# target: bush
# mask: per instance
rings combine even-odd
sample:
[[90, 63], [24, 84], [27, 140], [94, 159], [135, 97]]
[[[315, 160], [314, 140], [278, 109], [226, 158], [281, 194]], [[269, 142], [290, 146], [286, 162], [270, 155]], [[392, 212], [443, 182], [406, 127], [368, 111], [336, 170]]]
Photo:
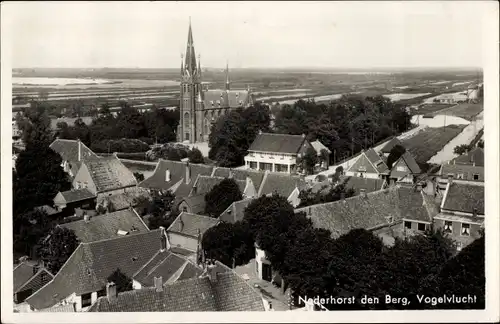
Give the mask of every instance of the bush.
[[91, 150], [97, 153], [111, 153], [115, 152], [130, 153], [140, 153], [148, 151], [150, 149], [148, 144], [140, 140], [136, 139], [124, 139], [114, 140], [104, 140], [93, 142], [91, 145]]

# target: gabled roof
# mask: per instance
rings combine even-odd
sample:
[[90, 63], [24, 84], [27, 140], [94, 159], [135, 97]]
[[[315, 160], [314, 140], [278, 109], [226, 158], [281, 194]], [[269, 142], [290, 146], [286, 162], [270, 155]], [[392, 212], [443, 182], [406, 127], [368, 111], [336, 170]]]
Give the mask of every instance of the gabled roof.
[[86, 188], [81, 188], [83, 189], [72, 189], [67, 191], [61, 192], [60, 193], [64, 199], [66, 203], [71, 203], [89, 199], [97, 197]]
[[211, 89], [203, 91], [203, 100], [206, 112], [205, 117], [211, 119], [210, 108], [230, 108], [245, 107], [252, 103], [251, 93], [247, 90], [241, 89], [230, 90], [216, 89]]
[[394, 187], [393, 188], [367, 193], [365, 197], [361, 195], [333, 202], [323, 204], [319, 204], [297, 209], [296, 212], [305, 212], [306, 216], [311, 219], [315, 227], [330, 230], [334, 238], [338, 237], [348, 232], [353, 229], [359, 228], [370, 229], [386, 225], [390, 225], [389, 218], [392, 217], [392, 222], [398, 222], [404, 218], [409, 219], [412, 217], [419, 217], [427, 212], [423, 204], [421, 192], [415, 192], [412, 188]]
[[44, 270], [51, 276], [50, 272], [47, 271], [43, 268], [39, 267], [37, 263], [33, 261], [24, 261], [15, 267], [13, 271], [13, 289], [15, 293], [21, 288], [31, 279], [42, 270]]
[[184, 198], [179, 201], [179, 204], [183, 202], [184, 202], [189, 205], [190, 208], [192, 213], [197, 214], [204, 213], [206, 204], [205, 197], [205, 195], [194, 195], [196, 196], [191, 196]]
[[293, 154], [297, 154], [306, 140], [305, 135], [273, 134], [275, 133], [259, 133], [247, 151], [264, 152], [282, 153]]
[[[197, 179], [193, 186], [193, 191], [192, 189], [191, 195], [204, 195], [210, 192], [214, 187], [222, 182], [226, 178], [220, 177], [216, 177], [200, 175]], [[246, 186], [246, 180], [239, 180], [233, 179], [237, 184], [239, 188], [242, 195]]]
[[259, 190], [258, 195], [259, 196], [267, 195], [275, 193], [284, 197], [288, 198], [293, 191], [297, 188], [301, 191], [307, 187], [305, 180], [298, 176], [291, 175], [282, 173], [274, 173], [268, 172], [265, 176], [262, 184]]
[[385, 180], [381, 179], [376, 179], [363, 177], [363, 178], [359, 177], [349, 176], [342, 176], [339, 181], [344, 184], [346, 187], [354, 190], [356, 195], [358, 195], [361, 189], [364, 189], [366, 193], [382, 190]]
[[380, 173], [384, 173], [388, 171], [388, 167], [382, 159], [373, 148], [371, 148], [364, 152], [365, 155], [377, 170]]
[[208, 276], [178, 281], [172, 284], [163, 285], [163, 291], [157, 292], [155, 288], [147, 288], [119, 293], [114, 301], [110, 302], [107, 297], [101, 297], [89, 308], [88, 312], [164, 312], [175, 311], [179, 312], [200, 311], [265, 311], [262, 295], [258, 292], [232, 270], [218, 263], [221, 272], [216, 273], [216, 279], [212, 281]]
[[157, 277], [157, 278], [161, 277], [164, 282], [175, 282], [179, 276], [184, 273], [185, 268], [188, 264], [194, 266], [194, 271], [188, 270], [183, 276], [193, 275], [188, 278], [192, 278], [202, 273], [202, 269], [191, 264], [185, 257], [166, 251], [161, 252], [159, 251], [150, 261], [145, 264], [143, 268], [138, 271], [134, 274], [133, 279], [142, 284], [142, 286], [149, 287], [154, 286], [154, 278]]
[[[459, 179], [457, 175], [463, 175], [463, 180], [472, 181], [484, 182], [485, 180], [484, 167], [480, 166], [465, 165], [457, 164], [443, 164], [439, 172], [442, 177], [446, 177], [450, 174], [453, 174], [455, 179]], [[478, 180], [474, 180], [474, 175], [478, 175]]]
[[484, 168], [484, 151], [483, 149], [479, 147], [475, 147], [475, 148], [468, 152], [457, 157], [450, 162], [450, 164], [453, 164], [483, 166]]
[[[60, 139], [56, 139], [51, 143], [49, 147], [52, 148], [55, 152], [59, 154], [64, 161], [76, 162], [77, 161], [83, 161], [95, 158], [99, 158], [95, 153], [90, 150], [87, 146], [79, 141], [75, 140]], [[80, 160], [78, 157], [78, 145], [80, 145]]]
[[74, 231], [77, 237], [80, 242], [87, 243], [114, 238], [123, 236], [117, 232], [122, 231], [128, 233], [124, 235], [132, 235], [147, 232], [149, 230], [140, 217], [131, 209], [127, 209], [102, 215], [91, 217], [89, 221], [81, 220], [59, 225], [60, 226]]
[[130, 187], [126, 192], [109, 196], [102, 196], [97, 199], [97, 204], [101, 204], [106, 205], [106, 203], [111, 203], [115, 211], [125, 209], [136, 206], [137, 198], [142, 197], [150, 198], [149, 192], [145, 188], [135, 187]]
[[235, 222], [243, 220], [244, 216], [244, 212], [245, 208], [255, 199], [250, 198], [249, 199], [245, 199], [238, 201], [232, 203], [219, 217], [220, 220], [229, 223], [235, 223]]
[[330, 153], [332, 152], [323, 144], [318, 140], [315, 141], [310, 143], [315, 150], [318, 154], [321, 153], [322, 150], [326, 150], [329, 154]]
[[118, 269], [129, 278], [157, 253], [161, 247], [161, 230], [154, 230], [149, 232], [119, 237], [112, 239], [80, 244], [56, 275], [53, 280], [25, 300], [36, 309], [42, 309], [53, 306], [73, 293], [79, 295], [102, 290], [106, 285], [108, 277]]
[[448, 186], [444, 196], [441, 208], [447, 210], [473, 214], [474, 208], [476, 208], [477, 214], [484, 215], [485, 212], [484, 207], [484, 202], [485, 196], [483, 183], [469, 183], [455, 181]]
[[219, 221], [218, 219], [207, 216], [200, 215], [182, 212], [173, 222], [168, 229], [168, 232], [172, 232], [181, 233], [188, 236], [197, 237], [199, 229], [201, 236], [210, 228], [216, 225]]
[[[393, 178], [400, 179], [404, 177], [409, 174], [411, 174], [416, 175], [421, 173], [421, 170], [418, 164], [414, 158], [413, 158], [412, 154], [407, 151], [394, 163], [390, 174], [390, 178]], [[408, 168], [408, 171], [399, 171], [396, 166], [400, 163], [404, 163]]]
[[256, 191], [258, 191], [261, 185], [265, 175], [265, 172], [256, 170], [243, 169], [233, 169], [222, 167], [216, 167], [213, 172], [211, 176], [228, 178], [231, 177], [236, 180], [246, 180], [247, 177], [251, 179], [255, 187]]
[[90, 175], [96, 187], [98, 192], [100, 192], [123, 188], [137, 185], [137, 182], [132, 172], [126, 167], [123, 164], [116, 156], [112, 156], [86, 161], [83, 163], [88, 169]]
[[335, 187], [335, 184], [329, 181], [329, 180], [325, 180], [320, 182], [314, 183], [311, 187], [311, 191], [314, 193], [320, 193], [325, 194]]
[[403, 143], [396, 137], [393, 137], [381, 150], [382, 154], [383, 153], [389, 154], [393, 148], [397, 145], [400, 145], [404, 147]]
[[62, 305], [48, 308], [40, 310], [35, 310], [35, 312], [52, 312], [59, 313], [76, 312], [75, 302], [70, 304]]

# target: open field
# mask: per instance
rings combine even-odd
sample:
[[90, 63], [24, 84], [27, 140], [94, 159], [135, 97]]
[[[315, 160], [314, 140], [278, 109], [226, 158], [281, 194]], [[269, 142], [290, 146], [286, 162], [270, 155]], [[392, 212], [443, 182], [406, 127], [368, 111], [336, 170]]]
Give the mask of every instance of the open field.
[[442, 150], [444, 146], [459, 134], [465, 127], [465, 125], [451, 125], [444, 128], [433, 128], [427, 127], [413, 136], [404, 140], [403, 139], [403, 144], [419, 163], [425, 163], [431, 159], [437, 153]]
[[423, 115], [436, 112], [441, 110], [447, 108], [454, 106], [454, 104], [445, 104], [437, 103], [433, 103], [431, 104], [427, 104], [419, 106], [418, 110], [415, 112]]
[[479, 113], [483, 111], [483, 104], [479, 103], [478, 104], [470, 103], [462, 103], [451, 107], [445, 111], [446, 115], [460, 117], [470, 121], [471, 120], [472, 120], [474, 116], [478, 115]]

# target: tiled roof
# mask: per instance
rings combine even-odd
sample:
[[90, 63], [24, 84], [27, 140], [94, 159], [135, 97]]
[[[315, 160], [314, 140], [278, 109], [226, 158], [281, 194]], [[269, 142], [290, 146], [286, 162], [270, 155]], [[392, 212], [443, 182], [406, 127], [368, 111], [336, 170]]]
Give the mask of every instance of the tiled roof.
[[197, 214], [204, 213], [206, 204], [205, 199], [205, 195], [196, 195], [194, 196], [190, 196], [183, 199], [178, 203], [180, 203], [184, 202], [189, 205], [191, 209], [190, 208], [191, 213]]
[[250, 198], [251, 199], [245, 199], [238, 201], [232, 203], [219, 217], [220, 220], [225, 222], [232, 223], [243, 220], [244, 216], [244, 211], [247, 206], [254, 200]]
[[298, 176], [280, 173], [272, 173], [270, 172], [265, 175], [263, 182], [259, 191], [258, 196], [268, 195], [271, 194], [276, 193], [286, 198], [288, 198], [297, 186], [300, 191], [306, 188], [306, 181]]
[[421, 170], [418, 164], [413, 156], [409, 152], [405, 152], [401, 157], [405, 162], [410, 170], [412, 174], [417, 174], [421, 173]]
[[117, 232], [120, 230], [126, 232], [130, 235], [147, 232], [149, 230], [137, 214], [132, 209], [127, 209], [107, 214], [91, 217], [89, 221], [81, 220], [60, 225], [60, 226], [74, 231], [79, 241], [85, 243], [109, 239], [123, 236]]
[[328, 180], [325, 180], [320, 182], [315, 183], [311, 186], [311, 190], [313, 193], [317, 193], [319, 192], [323, 194], [327, 193], [330, 190], [336, 185]]
[[347, 188], [351, 188], [355, 190], [355, 194], [358, 195], [361, 189], [365, 189], [366, 194], [367, 193], [376, 191], [384, 189], [382, 187], [385, 181], [382, 179], [375, 179], [363, 177], [364, 178], [358, 177], [352, 177], [354, 176], [347, 177], [343, 176], [340, 180]]
[[137, 184], [135, 177], [131, 171], [126, 167], [123, 164], [118, 158], [113, 156], [86, 161], [84, 162], [96, 187], [98, 192], [108, 191], [110, 190], [133, 186]]
[[195, 237], [198, 235], [198, 229], [201, 235], [207, 230], [212, 227], [216, 225], [219, 221], [218, 219], [207, 216], [198, 215], [185, 212], [182, 212], [173, 222], [168, 229], [169, 232], [176, 232]]
[[455, 180], [448, 188], [444, 198], [443, 197], [442, 209], [467, 213], [473, 213], [473, 209], [476, 208], [478, 214], [484, 215], [484, 185], [479, 183], [459, 183]]
[[331, 151], [323, 144], [318, 140], [315, 141], [310, 143], [315, 150], [316, 152], [320, 153], [323, 149], [327, 151], [329, 153], [331, 153]]
[[94, 198], [97, 197], [87, 189], [83, 188], [84, 189], [74, 189], [62, 192], [61, 193], [67, 204], [68, 203], [77, 202], [83, 200]]
[[202, 274], [202, 270], [198, 267], [193, 264], [194, 263], [188, 262], [187, 262], [184, 267], [184, 268], [177, 279], [178, 280], [184, 280], [196, 277], [201, 275]]
[[31, 261], [25, 261], [16, 266], [13, 271], [13, 285], [14, 291], [16, 291], [26, 283], [36, 272], [36, 269], [34, 272], [34, 267], [36, 267], [36, 263]]
[[[132, 278], [146, 287], [154, 286], [154, 277], [162, 277], [163, 281], [166, 282], [170, 279], [174, 278], [176, 274], [180, 275], [186, 265], [191, 263], [187, 259], [168, 251], [160, 252], [155, 256], [140, 270]], [[194, 278], [198, 272], [191, 272]], [[199, 273], [201, 273], [200, 269]]]
[[[455, 179], [459, 179], [457, 175], [463, 175], [463, 180], [484, 182], [485, 177], [484, 172], [484, 167], [480, 166], [465, 165], [455, 164], [443, 164], [441, 169], [439, 173], [442, 177], [446, 178], [449, 174], [453, 174]], [[474, 175], [478, 175], [478, 180], [474, 180]]]
[[[176, 189], [175, 192], [176, 196], [181, 197], [187, 197], [189, 194], [194, 183], [199, 175], [211, 175], [214, 167], [201, 164], [188, 164], [184, 162], [173, 161], [160, 159], [152, 176], [142, 181], [138, 186], [150, 189], [166, 190], [170, 189], [175, 185], [182, 181]], [[186, 169], [188, 166], [190, 170], [190, 178], [187, 184], [186, 182]], [[170, 170], [170, 181], [166, 181], [166, 171]]]
[[125, 193], [116, 194], [111, 196], [102, 196], [97, 199], [97, 204], [101, 204], [106, 205], [106, 203], [111, 203], [114, 209], [115, 210], [119, 210], [126, 209], [130, 207], [135, 207], [136, 205], [137, 198], [141, 197], [145, 197], [149, 198], [150, 196], [149, 192], [144, 188], [137, 187], [133, 187], [128, 189]]
[[353, 229], [360, 228], [369, 229], [388, 224], [388, 217], [392, 217], [393, 222], [397, 222], [404, 218], [421, 217], [421, 213], [426, 212], [420, 192], [416, 192], [411, 189], [399, 187], [395, 187], [389, 189], [376, 191], [371, 193], [367, 193], [365, 197], [361, 195], [329, 203], [314, 205], [298, 209], [295, 212], [305, 212], [307, 217], [310, 217], [315, 227], [322, 228], [330, 230], [335, 238], [348, 232]]
[[[393, 165], [390, 175], [390, 178], [394, 178], [400, 180], [404, 179], [407, 175], [417, 175], [421, 173], [421, 169], [413, 157], [410, 152], [405, 152]], [[409, 169], [405, 171], [399, 171], [397, 166], [403, 164]]]
[[163, 291], [157, 292], [155, 288], [148, 288], [124, 292], [117, 295], [116, 300], [111, 302], [105, 297], [101, 297], [89, 308], [89, 312], [159, 312], [180, 311], [184, 312], [197, 311], [265, 311], [262, 296], [243, 279], [227, 267], [224, 267], [225, 271], [216, 274], [216, 280], [211, 281], [208, 276], [178, 281], [172, 284], [163, 285]]
[[58, 312], [56, 313], [63, 312], [76, 312], [75, 304], [73, 303], [69, 304], [59, 306], [51, 307], [44, 309], [39, 310], [35, 310], [35, 312]]
[[[220, 177], [216, 177], [200, 175], [193, 186], [193, 189], [191, 195], [204, 195], [208, 193], [217, 185], [222, 182], [226, 178]], [[246, 180], [239, 180], [233, 179], [237, 184], [239, 188], [242, 195], [246, 186]]]
[[251, 179], [254, 185], [256, 190], [258, 191], [261, 185], [265, 175], [265, 172], [261, 171], [253, 170], [249, 170], [233, 169], [222, 167], [218, 167], [214, 169], [213, 176], [220, 177], [229, 178], [231, 173], [232, 178], [236, 180], [246, 180], [247, 177]]
[[373, 148], [371, 148], [363, 153], [365, 154], [365, 155], [377, 170], [380, 173], [384, 173], [388, 171], [388, 167], [382, 159], [376, 152]]
[[301, 148], [305, 140], [305, 136], [301, 135], [278, 134], [268, 133], [262, 133], [257, 135], [255, 139], [247, 151], [266, 152], [282, 153], [293, 154], [297, 154]]
[[[246, 90], [229, 90], [229, 91], [218, 89], [212, 89], [203, 91], [203, 99], [204, 103], [205, 111], [210, 112], [210, 108], [228, 108], [245, 107], [251, 103], [251, 94]], [[206, 116], [211, 117], [209, 114]]]
[[397, 145], [400, 145], [404, 147], [402, 143], [397, 137], [393, 137], [381, 150], [382, 153], [386, 153], [389, 154], [393, 148]]
[[[75, 140], [60, 139], [56, 139], [50, 144], [50, 148], [52, 148], [55, 152], [59, 154], [64, 161], [69, 161], [74, 162], [79, 161], [78, 156], [78, 146], [79, 142]], [[84, 144], [80, 142], [81, 147], [80, 148], [81, 160], [83, 161], [94, 158], [98, 158], [98, 156], [93, 152]]]
[[450, 162], [450, 164], [461, 164], [468, 165], [483, 166], [484, 168], [484, 151], [481, 147], [476, 147], [470, 151], [457, 157]]
[[129, 278], [157, 253], [161, 249], [160, 230], [154, 230], [149, 232], [125, 236], [112, 239], [88, 243], [81, 243], [56, 275], [53, 280], [28, 298], [26, 302], [36, 309], [41, 309], [53, 306], [73, 293], [79, 295], [100, 290], [104, 288], [110, 275], [118, 269]]
[[40, 206], [33, 208], [36, 210], [42, 211], [46, 213], [50, 216], [50, 215], [54, 215], [60, 212], [56, 209], [48, 205], [42, 205], [44, 206]]

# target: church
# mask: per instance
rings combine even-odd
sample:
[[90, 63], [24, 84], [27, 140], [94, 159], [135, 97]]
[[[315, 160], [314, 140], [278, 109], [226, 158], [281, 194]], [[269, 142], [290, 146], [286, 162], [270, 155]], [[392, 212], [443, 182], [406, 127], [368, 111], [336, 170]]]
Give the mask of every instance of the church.
[[209, 137], [211, 126], [220, 116], [228, 113], [231, 109], [244, 108], [251, 106], [253, 102], [250, 89], [232, 90], [230, 84], [228, 67], [226, 64], [226, 76], [225, 89], [208, 89], [202, 82], [202, 70], [199, 56], [197, 62], [196, 58], [191, 26], [191, 22], [189, 25], [187, 45], [185, 57], [181, 58], [181, 74], [180, 97], [180, 120], [177, 130], [177, 141], [186, 143], [207, 142]]

